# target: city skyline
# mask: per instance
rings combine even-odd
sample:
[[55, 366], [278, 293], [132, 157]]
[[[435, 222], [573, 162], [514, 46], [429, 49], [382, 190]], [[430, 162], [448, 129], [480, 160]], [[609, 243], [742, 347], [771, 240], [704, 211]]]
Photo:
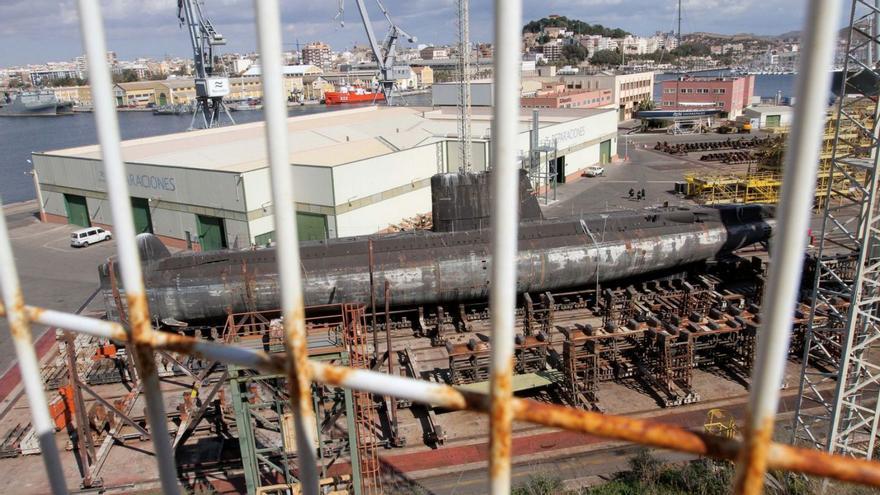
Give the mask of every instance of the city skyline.
[[[0, 42], [15, 49], [0, 51], [0, 66], [24, 65], [69, 60], [83, 53], [78, 33], [75, 1], [13, 0], [4, 10], [6, 21], [0, 29]], [[105, 25], [109, 49], [116, 51], [122, 59], [134, 59], [139, 57], [190, 56], [186, 34], [176, 23], [176, 0], [114, 0], [104, 3]], [[730, 34], [745, 32], [772, 35], [799, 29], [802, 21], [802, 3], [797, 0], [785, 0], [728, 2], [721, 0], [684, 0], [682, 29], [685, 33], [703, 31]], [[526, 0], [524, 4], [524, 22], [554, 13], [643, 35], [675, 29], [676, 2], [606, 0], [538, 1]], [[367, 42], [354, 2], [347, 2], [342, 25], [334, 19], [336, 12], [332, 3], [282, 2], [285, 48], [292, 51], [298, 43], [322, 40], [338, 50]], [[385, 4], [395, 22], [425, 43], [443, 44], [453, 42], [456, 34], [454, 0], [385, 0]], [[219, 53], [254, 51], [255, 47], [252, 1], [248, 0], [207, 0], [205, 12], [229, 42]], [[471, 1], [471, 37], [473, 41], [491, 41], [491, 1]], [[377, 36], [382, 37], [387, 27], [374, 3], [368, 2]], [[47, 39], [44, 22], [53, 12], [60, 19]], [[650, 15], [631, 15], [640, 10], [647, 11]]]

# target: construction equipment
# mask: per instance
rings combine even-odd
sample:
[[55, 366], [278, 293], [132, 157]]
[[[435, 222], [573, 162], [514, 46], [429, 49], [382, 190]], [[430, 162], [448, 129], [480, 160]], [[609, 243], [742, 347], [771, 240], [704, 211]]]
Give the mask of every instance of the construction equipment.
[[220, 73], [215, 73], [214, 58], [214, 47], [227, 44], [225, 38], [217, 32], [211, 22], [204, 15], [202, 11], [202, 0], [178, 0], [178, 19], [182, 28], [185, 24], [189, 31], [193, 54], [195, 73], [196, 104], [189, 130], [196, 128], [197, 118], [201, 117], [198, 123], [204, 128], [219, 127], [224, 114], [230, 124], [235, 124], [222, 98], [230, 93], [230, 85], [229, 78]]
[[732, 439], [738, 434], [738, 427], [735, 418], [726, 410], [718, 408], [713, 408], [708, 411], [704, 425], [704, 430], [706, 433], [720, 436]]
[[[397, 64], [397, 43], [400, 37], [406, 38], [411, 43], [417, 42], [417, 38], [409, 34], [393, 22], [387, 9], [380, 0], [375, 0], [390, 26], [382, 45], [378, 43], [364, 0], [355, 0], [364, 26], [371, 49], [378, 65], [379, 73], [378, 81], [380, 90], [384, 93], [387, 105], [393, 105], [393, 93], [396, 87], [396, 81], [400, 79], [406, 79], [410, 77], [411, 70], [409, 66]], [[344, 0], [339, 0], [338, 7], [337, 19], [341, 18], [344, 13]]]
[[[876, 96], [878, 36], [879, 6], [875, 1], [852, 0], [843, 71], [835, 91], [839, 99], [835, 118], [836, 128], [829, 164], [830, 174], [840, 182], [828, 181], [828, 193], [843, 191], [834, 201], [827, 201], [822, 210], [823, 221], [815, 272], [812, 281], [810, 323], [805, 337], [793, 442], [829, 452], [870, 459], [875, 456], [880, 414], [877, 386], [880, 381], [876, 343], [880, 335], [876, 306], [880, 276], [880, 252], [878, 248], [878, 178], [877, 169], [880, 158], [880, 128], [877, 123], [880, 112]], [[838, 264], [841, 256], [849, 257], [854, 263]], [[820, 325], [817, 318], [826, 318]]]

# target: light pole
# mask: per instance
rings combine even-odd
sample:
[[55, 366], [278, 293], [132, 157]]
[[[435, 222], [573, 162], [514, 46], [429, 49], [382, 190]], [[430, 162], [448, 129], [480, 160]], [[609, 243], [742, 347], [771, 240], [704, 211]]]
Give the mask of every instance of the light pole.
[[[599, 289], [599, 269], [601, 260], [601, 256], [599, 246], [595, 238], [583, 219], [580, 219], [580, 224], [585, 234], [589, 236], [593, 243], [596, 250], [596, 277], [595, 284], [596, 304], [598, 307], [600, 294]], [[604, 240], [604, 225], [603, 227], [603, 242]], [[607, 219], [607, 215], [601, 215], [606, 219]]]
[[[45, 222], [47, 221], [41, 189], [40, 187], [38, 174], [35, 168], [32, 168], [32, 170], [24, 173], [27, 175], [31, 175], [33, 180], [34, 186], [39, 208], [39, 217], [41, 222]], [[26, 159], [27, 163], [34, 167], [31, 159]]]

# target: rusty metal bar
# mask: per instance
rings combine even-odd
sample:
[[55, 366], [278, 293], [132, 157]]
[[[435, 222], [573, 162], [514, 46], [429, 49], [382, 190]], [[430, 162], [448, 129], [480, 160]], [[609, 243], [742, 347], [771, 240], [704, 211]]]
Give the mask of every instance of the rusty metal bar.
[[752, 375], [749, 410], [744, 437], [744, 448], [740, 451], [734, 489], [735, 493], [762, 494], [767, 465], [768, 447], [772, 437], [791, 334], [791, 322], [794, 312], [806, 245], [808, 228], [820, 158], [821, 136], [826, 114], [826, 100], [830, 87], [830, 73], [837, 36], [837, 21], [841, 6], [839, 0], [811, 0], [807, 11], [804, 46], [797, 86], [797, 102], [785, 159], [781, 201], [777, 216], [778, 229], [774, 236], [764, 305], [766, 312], [758, 334], [758, 348]]
[[33, 428], [39, 442], [52, 493], [58, 495], [67, 493], [67, 489], [59, 453], [54, 438], [54, 426], [50, 415], [41, 377], [39, 363], [34, 346], [30, 323], [24, 304], [23, 296], [8, 233], [4, 212], [2, 208], [2, 198], [0, 198], [0, 288], [3, 302], [0, 306], [0, 313], [7, 318], [23, 384], [30, 408]]
[[[397, 375], [394, 370], [395, 356], [393, 349], [391, 334], [391, 322], [390, 311], [391, 293], [390, 282], [386, 279], [384, 285], [385, 320], [386, 341], [388, 373], [391, 376]], [[399, 430], [398, 426], [397, 399], [394, 395], [388, 395], [388, 406], [390, 409], [390, 440], [393, 446], [400, 446]]]
[[277, 253], [283, 322], [288, 359], [287, 372], [295, 424], [300, 484], [305, 495], [317, 495], [319, 482], [316, 453], [316, 420], [311, 395], [311, 374], [309, 368], [296, 215], [294, 209], [295, 202], [291, 166], [288, 156], [287, 104], [282, 79], [282, 44], [279, 4], [277, 0], [255, 0], [264, 97], [267, 154], [269, 163], [275, 228], [278, 248]]
[[492, 192], [492, 251], [490, 293], [492, 340], [490, 381], [490, 446], [489, 450], [490, 492], [496, 495], [509, 494], [511, 486], [510, 477], [513, 414], [512, 387], [517, 269], [516, 262], [518, 243], [518, 174], [517, 143], [519, 128], [522, 0], [496, 0], [494, 4], [495, 14], [494, 64], [493, 139], [491, 182]]
[[90, 434], [88, 421], [85, 410], [85, 404], [82, 394], [77, 366], [75, 343], [75, 334], [66, 330], [64, 333], [65, 351], [68, 369], [68, 375], [70, 391], [73, 395], [74, 405], [75, 410], [72, 415], [75, 422], [77, 441], [77, 447], [82, 473], [82, 486], [89, 489], [94, 481], [92, 477], [91, 469], [96, 457]]
[[[743, 442], [697, 432], [657, 422], [580, 410], [513, 397], [512, 408], [514, 419], [587, 434], [721, 459], [735, 460], [743, 447]], [[398, 398], [455, 410], [489, 411], [489, 395], [461, 391], [453, 387], [396, 375], [332, 365], [310, 360], [309, 367], [316, 382], [383, 395], [392, 394]], [[880, 486], [880, 463], [856, 459], [772, 442], [767, 449], [767, 468], [794, 471], [867, 485]], [[286, 360], [281, 356], [269, 356], [264, 352], [245, 348], [200, 342], [195, 338], [154, 331], [154, 346], [159, 349], [192, 354], [258, 370], [268, 374], [278, 374], [286, 371]], [[109, 322], [77, 315], [77, 320], [66, 320], [57, 316], [66, 314], [25, 305], [24, 310], [30, 319], [38, 324], [62, 327], [64, 322], [72, 322], [81, 327], [89, 323], [96, 325]], [[111, 324], [117, 330], [99, 335], [125, 343], [129, 337], [118, 324]], [[6, 316], [5, 308], [0, 304], [0, 316]]]
[[121, 154], [120, 137], [110, 74], [106, 59], [106, 47], [99, 2], [91, 0], [79, 0], [78, 4], [84, 45], [89, 62], [89, 77], [92, 90], [95, 116], [113, 222], [117, 241], [117, 250], [122, 282], [126, 292], [129, 316], [131, 339], [134, 345], [135, 363], [138, 369], [146, 401], [146, 410], [163, 492], [169, 494], [179, 492], [174, 458], [167, 426], [167, 419], [153, 352], [151, 338], [152, 331], [141, 269], [127, 179]]

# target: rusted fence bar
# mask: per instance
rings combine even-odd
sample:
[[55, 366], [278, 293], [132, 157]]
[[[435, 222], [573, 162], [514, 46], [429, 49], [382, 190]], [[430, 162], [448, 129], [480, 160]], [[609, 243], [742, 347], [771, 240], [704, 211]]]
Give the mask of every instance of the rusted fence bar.
[[305, 495], [317, 494], [318, 486], [315, 415], [311, 395], [311, 383], [308, 359], [299, 249], [296, 221], [292, 171], [288, 153], [287, 107], [282, 77], [282, 48], [279, 5], [277, 0], [255, 0], [263, 90], [267, 153], [269, 165], [277, 248], [282, 313], [288, 359], [287, 373], [294, 416], [300, 481]]
[[490, 299], [492, 334], [490, 409], [490, 493], [501, 495], [510, 493], [510, 473], [513, 413], [511, 409], [517, 272], [516, 261], [518, 245], [518, 166], [517, 162], [519, 123], [521, 57], [520, 52], [522, 5], [521, 0], [496, 0], [494, 4], [495, 16], [494, 65], [494, 93], [491, 185], [493, 198], [491, 283]]
[[822, 130], [825, 120], [830, 83], [830, 73], [837, 36], [837, 20], [841, 5], [840, 0], [811, 0], [809, 4], [796, 94], [798, 103], [796, 107], [786, 153], [781, 200], [777, 215], [777, 227], [772, 243], [768, 282], [765, 291], [763, 320], [758, 333], [758, 348], [752, 375], [749, 410], [744, 435], [745, 447], [740, 453], [734, 489], [735, 493], [760, 494], [763, 490], [769, 444], [773, 434], [783, 376], [789, 349], [793, 317], [802, 269], [819, 162]]
[[[42, 381], [38, 359], [33, 343], [30, 321], [24, 304], [24, 300], [10, 242], [4, 213], [2, 209], [2, 198], [0, 198], [0, 287], [3, 303], [0, 307], [0, 313], [7, 318], [23, 384], [30, 408], [32, 424], [43, 454], [43, 461], [47, 472], [52, 493], [58, 495], [67, 493], [66, 484], [59, 454], [54, 436], [54, 425], [50, 415]], [[5, 307], [10, 308], [7, 315]]]
[[89, 76], [98, 136], [106, 180], [106, 185], [117, 242], [117, 252], [122, 283], [125, 289], [131, 337], [134, 346], [135, 362], [146, 401], [146, 411], [163, 491], [168, 494], [179, 492], [174, 457], [169, 438], [166, 413], [160, 387], [151, 340], [152, 332], [140, 261], [135, 236], [135, 230], [127, 179], [121, 154], [119, 131], [110, 72], [106, 59], [106, 47], [99, 2], [92, 0], [79, 0], [78, 4], [83, 41], [89, 63]]

